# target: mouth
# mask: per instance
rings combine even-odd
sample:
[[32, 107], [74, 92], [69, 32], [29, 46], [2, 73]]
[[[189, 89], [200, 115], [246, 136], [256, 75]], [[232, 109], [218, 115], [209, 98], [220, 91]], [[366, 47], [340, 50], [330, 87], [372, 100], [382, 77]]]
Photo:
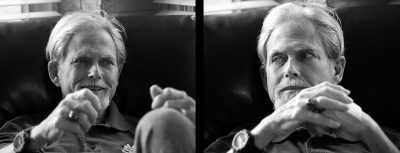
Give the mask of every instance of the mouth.
[[299, 86], [288, 86], [286, 87], [285, 87], [279, 90], [280, 93], [287, 91], [300, 91], [306, 88], [307, 87]]
[[94, 92], [96, 92], [101, 91], [107, 89], [105, 87], [94, 85], [89, 85], [87, 86], [80, 86], [79, 89], [83, 89], [86, 88]]

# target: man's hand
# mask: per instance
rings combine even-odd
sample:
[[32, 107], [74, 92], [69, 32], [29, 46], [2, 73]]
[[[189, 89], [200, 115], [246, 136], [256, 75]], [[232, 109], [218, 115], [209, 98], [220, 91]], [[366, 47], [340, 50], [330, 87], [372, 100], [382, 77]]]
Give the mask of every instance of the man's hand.
[[172, 108], [177, 110], [187, 117], [195, 124], [195, 115], [196, 111], [195, 100], [186, 94], [186, 92], [182, 91], [172, 88], [168, 87], [163, 89], [156, 85], [152, 85], [150, 88], [150, 94], [153, 101], [151, 106], [153, 110], [154, 109], [155, 109], [163, 107]]
[[308, 100], [312, 98], [317, 102], [315, 104], [318, 109], [342, 112], [346, 112], [348, 108], [347, 104], [354, 102], [348, 95], [350, 92], [346, 89], [340, 86], [326, 82], [314, 86], [300, 91], [296, 96], [286, 103], [278, 108], [270, 115], [263, 119], [251, 132], [255, 137], [255, 145], [261, 149], [265, 147], [273, 140], [282, 137], [284, 137], [290, 134], [297, 128], [302, 126], [307, 123], [323, 127], [336, 129], [341, 126], [340, 122], [334, 120], [315, 112], [310, 111], [307, 105]]
[[335, 135], [339, 137], [344, 138], [351, 141], [356, 141], [361, 139], [362, 131], [365, 131], [366, 126], [366, 122], [364, 120], [366, 114], [363, 112], [360, 106], [353, 102], [354, 103], [346, 104], [349, 108], [347, 111], [343, 112], [334, 111], [330, 110], [323, 111], [321, 114], [326, 117], [334, 120], [340, 123], [341, 127], [337, 129], [335, 129]]
[[363, 112], [360, 106], [359, 107], [355, 102], [347, 104], [349, 109], [346, 111], [337, 111], [327, 110], [321, 113], [322, 115], [329, 118], [339, 122], [341, 125], [339, 129], [335, 129], [335, 134], [340, 137], [353, 141], [360, 140], [365, 143], [372, 152], [381, 153], [379, 152], [392, 153], [398, 153], [400, 152], [398, 148], [391, 141], [385, 134], [378, 124], [367, 114]]
[[[32, 141], [30, 147], [35, 150], [39, 149], [39, 148], [45, 144], [50, 144], [54, 142], [63, 136], [66, 132], [70, 132], [75, 134], [80, 135], [88, 131], [91, 126], [95, 122], [98, 115], [102, 110], [100, 102], [98, 97], [88, 89], [83, 89], [81, 90], [67, 95], [58, 105], [46, 119], [32, 129], [31, 134]], [[76, 110], [78, 113], [78, 121], [73, 121], [68, 118], [68, 113], [72, 110]]]

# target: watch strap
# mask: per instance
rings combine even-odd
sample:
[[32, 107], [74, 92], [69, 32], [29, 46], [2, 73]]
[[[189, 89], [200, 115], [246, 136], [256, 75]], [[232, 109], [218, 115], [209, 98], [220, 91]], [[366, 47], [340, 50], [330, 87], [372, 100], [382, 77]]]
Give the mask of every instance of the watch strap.
[[29, 151], [30, 139], [30, 133], [33, 128], [34, 127], [30, 127], [18, 133], [14, 139], [13, 145], [14, 147], [14, 151], [15, 153], [19, 153], [34, 152], [30, 150]]
[[247, 142], [244, 147], [238, 150], [234, 150], [235, 153], [256, 153], [263, 152], [255, 146], [254, 141], [254, 136], [251, 132], [246, 129], [244, 129], [240, 131], [243, 132], [243, 131], [247, 134], [249, 138]]

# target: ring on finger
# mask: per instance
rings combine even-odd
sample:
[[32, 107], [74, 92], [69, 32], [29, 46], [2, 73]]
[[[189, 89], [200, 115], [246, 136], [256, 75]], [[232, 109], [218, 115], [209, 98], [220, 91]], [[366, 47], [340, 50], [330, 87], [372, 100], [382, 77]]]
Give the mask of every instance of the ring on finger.
[[78, 111], [74, 109], [73, 109], [69, 111], [68, 115], [68, 119], [75, 122], [78, 120]]
[[313, 98], [309, 98], [311, 99], [308, 99], [306, 106], [308, 110], [310, 110], [312, 112], [316, 113], [320, 113], [322, 110], [323, 109], [317, 108], [316, 103], [318, 102]]

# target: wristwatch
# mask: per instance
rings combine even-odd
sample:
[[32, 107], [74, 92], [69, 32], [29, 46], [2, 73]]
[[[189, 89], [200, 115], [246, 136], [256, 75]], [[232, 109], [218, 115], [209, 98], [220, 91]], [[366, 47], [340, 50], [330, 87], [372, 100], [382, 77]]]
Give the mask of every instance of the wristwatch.
[[254, 137], [248, 130], [244, 129], [235, 134], [235, 135], [232, 141], [232, 149], [233, 149], [235, 153], [257, 153], [262, 151], [256, 147], [254, 143]]
[[18, 133], [14, 139], [13, 144], [14, 148], [14, 152], [19, 153], [28, 152], [28, 149], [30, 141], [30, 132], [32, 128], [32, 127]]

